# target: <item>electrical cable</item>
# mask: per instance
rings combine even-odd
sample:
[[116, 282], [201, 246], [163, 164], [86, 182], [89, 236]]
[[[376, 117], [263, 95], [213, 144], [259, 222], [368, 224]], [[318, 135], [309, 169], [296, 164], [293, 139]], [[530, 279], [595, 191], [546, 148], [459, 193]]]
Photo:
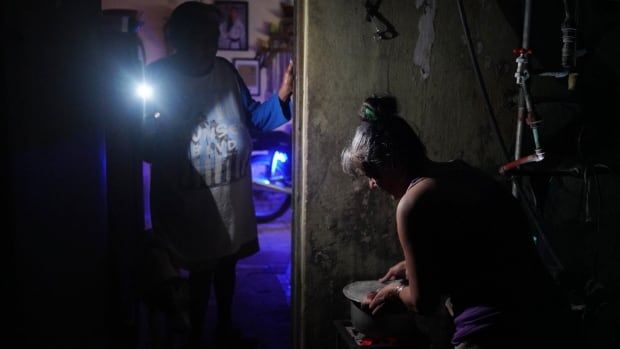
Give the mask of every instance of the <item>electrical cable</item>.
[[498, 125], [497, 119], [492, 107], [485, 83], [482, 77], [477, 58], [472, 48], [471, 36], [466, 16], [463, 7], [462, 0], [457, 0], [460, 17], [467, 43], [469, 55], [478, 81], [480, 90], [485, 100], [485, 106], [491, 118], [491, 122], [499, 143], [507, 160], [510, 161], [510, 154], [504, 140]]
[[[596, 172], [596, 168], [593, 166], [593, 175], [596, 188], [597, 196], [597, 202], [596, 223], [595, 221], [596, 227], [596, 235], [601, 239], [601, 229], [600, 224], [602, 213], [602, 195], [599, 178]], [[597, 250], [596, 257], [594, 261], [594, 275], [598, 278], [599, 264], [599, 255]]]
[[[593, 177], [596, 190], [597, 201], [596, 216], [594, 223], [595, 227], [596, 236], [601, 237], [601, 225], [600, 223], [602, 215], [602, 193], [598, 176], [597, 169], [603, 168], [608, 169], [610, 168], [603, 164], [595, 164], [591, 165], [587, 164], [584, 169], [584, 177], [583, 179], [586, 190], [585, 206], [586, 210], [586, 215], [585, 219], [586, 223], [591, 223], [593, 219], [590, 208], [590, 190], [591, 182], [590, 177]], [[586, 162], [586, 158], [584, 154], [582, 141], [585, 129], [585, 125], [582, 125], [577, 137], [577, 156], [581, 162]], [[592, 257], [592, 274], [595, 278], [599, 276], [599, 253], [600, 248], [596, 247], [594, 250], [594, 254]], [[611, 244], [612, 248], [612, 256], [614, 255], [617, 244], [617, 239]]]
[[591, 187], [589, 176], [589, 168], [587, 165], [584, 169], [583, 174], [583, 179], [585, 190], [584, 211], [585, 209], [585, 222], [589, 224], [592, 220], [592, 218], [590, 210], [590, 190], [591, 192], [590, 185]]
[[[486, 108], [490, 116], [492, 125], [503, 153], [507, 161], [511, 161], [510, 154], [499, 129], [498, 123], [489, 98], [486, 86], [483, 79], [476, 56], [474, 51], [466, 15], [464, 9], [462, 0], [456, 0], [459, 13], [465, 36], [470, 58], [473, 66], [475, 75], [478, 82], [479, 87], [484, 99]], [[541, 226], [540, 219], [537, 215], [531, 203], [527, 198], [520, 182], [515, 181], [519, 196], [522, 200], [527, 213], [536, 230], [537, 236], [545, 246], [549, 254], [555, 265], [555, 269], [559, 272], [565, 269], [548, 242]]]

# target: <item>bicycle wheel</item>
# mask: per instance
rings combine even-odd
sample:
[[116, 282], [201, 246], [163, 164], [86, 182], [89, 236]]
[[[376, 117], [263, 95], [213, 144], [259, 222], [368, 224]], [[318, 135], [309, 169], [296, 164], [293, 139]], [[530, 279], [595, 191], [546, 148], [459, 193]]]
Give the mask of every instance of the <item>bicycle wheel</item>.
[[254, 204], [257, 223], [264, 223], [272, 221], [284, 214], [289, 208], [291, 204], [291, 195], [287, 193], [274, 191], [267, 189], [255, 188], [253, 191]]
[[[255, 215], [258, 223], [263, 223], [271, 221], [279, 217], [286, 212], [291, 205], [291, 192], [288, 168], [282, 162], [286, 162], [284, 154], [277, 151], [254, 151], [252, 157], [252, 167], [253, 197], [255, 209]], [[274, 158], [281, 160], [274, 162]]]

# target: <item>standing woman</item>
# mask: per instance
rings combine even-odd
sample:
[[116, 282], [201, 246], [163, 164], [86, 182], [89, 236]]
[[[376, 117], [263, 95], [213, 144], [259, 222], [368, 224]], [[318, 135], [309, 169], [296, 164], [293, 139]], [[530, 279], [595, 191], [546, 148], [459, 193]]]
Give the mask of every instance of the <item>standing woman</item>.
[[371, 293], [364, 304], [372, 313], [377, 313], [387, 301], [402, 301], [410, 310], [424, 314], [435, 308], [441, 297], [450, 297], [455, 329], [451, 342], [458, 348], [555, 348], [566, 347], [562, 333], [568, 310], [567, 304], [538, 256], [524, 215], [519, 204], [505, 187], [480, 171], [461, 161], [435, 162], [426, 157], [425, 147], [411, 127], [398, 115], [396, 98], [390, 96], [366, 98], [360, 112], [362, 122], [357, 128], [351, 143], [341, 154], [343, 170], [350, 175], [367, 177], [370, 188], [380, 188], [393, 196], [398, 202], [396, 213], [397, 231], [405, 260], [393, 266], [381, 280], [406, 276], [408, 283], [403, 285], [391, 283], [379, 291]]
[[174, 50], [170, 56], [157, 61], [147, 67], [147, 81], [154, 86], [154, 102], [149, 106], [144, 129], [145, 160], [151, 163], [151, 207], [154, 237], [167, 248], [183, 268], [189, 270], [191, 335], [190, 343], [194, 348], [200, 345], [211, 285], [213, 285], [217, 303], [217, 341], [220, 347], [227, 345], [240, 349], [246, 345], [233, 327], [231, 311], [236, 274], [236, 264], [238, 260], [256, 253], [259, 249], [252, 193], [250, 158], [252, 144], [249, 129], [268, 130], [278, 127], [291, 118], [289, 103], [293, 85], [292, 65], [288, 67], [279, 92], [262, 104], [253, 100], [245, 84], [232, 64], [216, 55], [219, 32], [218, 27], [220, 13], [214, 5], [192, 1], [183, 3], [174, 10], [165, 26], [165, 37]]

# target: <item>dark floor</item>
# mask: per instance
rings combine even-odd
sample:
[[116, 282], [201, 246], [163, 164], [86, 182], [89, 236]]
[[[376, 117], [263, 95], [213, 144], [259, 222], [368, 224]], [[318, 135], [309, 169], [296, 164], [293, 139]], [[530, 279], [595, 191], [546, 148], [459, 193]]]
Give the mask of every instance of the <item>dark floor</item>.
[[[289, 209], [284, 215], [271, 222], [258, 225], [259, 231], [260, 252], [239, 262], [237, 266], [237, 282], [233, 307], [233, 320], [235, 324], [242, 332], [245, 337], [255, 340], [258, 344], [254, 349], [285, 349], [292, 348], [291, 331], [290, 296], [291, 249], [291, 210]], [[213, 344], [216, 307], [215, 297], [212, 296], [207, 311], [207, 319], [204, 331], [203, 348], [208, 349], [214, 348]], [[163, 340], [162, 349], [182, 349], [187, 341], [186, 334], [169, 334]], [[153, 342], [148, 331], [145, 327], [141, 349], [158, 349], [158, 345]]]
[[[285, 349], [292, 348], [290, 302], [291, 240], [291, 226], [292, 212], [289, 208], [282, 216], [270, 222], [258, 225], [260, 249], [258, 253], [239, 262], [237, 268], [237, 284], [233, 307], [233, 319], [246, 336], [256, 339], [260, 345], [255, 349]], [[216, 304], [212, 295], [208, 308], [204, 342], [207, 344], [211, 343], [214, 335], [213, 327], [208, 326], [215, 323]], [[148, 330], [144, 328], [140, 348], [149, 349], [153, 348]], [[168, 346], [174, 349], [182, 347], [186, 339], [177, 337]], [[145, 199], [146, 210], [145, 223], [150, 228], [149, 201], [146, 194]], [[146, 164], [143, 169], [145, 183], [149, 183], [150, 172]], [[258, 209], [265, 209], [264, 205], [271, 205], [266, 201], [254, 202]], [[146, 185], [144, 189], [147, 194], [149, 190]]]
[[[260, 349], [283, 349], [292, 348], [291, 335], [290, 290], [291, 250], [291, 210], [289, 209], [283, 216], [270, 223], [259, 224], [259, 239], [261, 248], [260, 252], [239, 262], [237, 269], [237, 285], [233, 308], [235, 321], [245, 334], [258, 340]], [[214, 316], [215, 310], [212, 302], [208, 310], [209, 321]], [[207, 331], [208, 336], [213, 334]]]

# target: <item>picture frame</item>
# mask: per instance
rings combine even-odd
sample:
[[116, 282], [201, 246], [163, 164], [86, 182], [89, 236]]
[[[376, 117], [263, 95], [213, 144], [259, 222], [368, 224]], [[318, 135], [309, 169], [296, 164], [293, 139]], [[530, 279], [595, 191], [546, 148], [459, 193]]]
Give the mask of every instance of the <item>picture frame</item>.
[[247, 51], [249, 48], [248, 44], [249, 40], [248, 29], [248, 3], [241, 1], [215, 1], [214, 5], [218, 8], [221, 13], [221, 17], [219, 26], [220, 34], [218, 42], [218, 50], [237, 51]]
[[232, 62], [248, 88], [252, 96], [260, 96], [260, 63], [258, 59], [244, 58], [235, 58]]

